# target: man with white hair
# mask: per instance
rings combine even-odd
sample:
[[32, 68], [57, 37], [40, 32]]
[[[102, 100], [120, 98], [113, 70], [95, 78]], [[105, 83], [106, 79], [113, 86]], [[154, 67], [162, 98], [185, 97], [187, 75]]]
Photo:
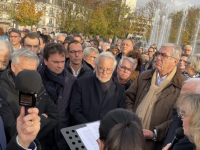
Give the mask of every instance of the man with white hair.
[[129, 57], [122, 57], [122, 58], [119, 63], [117, 67], [117, 79], [119, 83], [125, 87], [125, 91], [126, 90], [131, 86], [132, 82], [131, 83], [130, 79], [134, 72], [137, 66], [137, 63], [133, 58]]
[[92, 47], [86, 47], [84, 50], [84, 60], [94, 68], [95, 66], [95, 60], [99, 54], [99, 52], [96, 48]]
[[187, 44], [184, 48], [183, 53], [189, 55], [193, 54], [192, 53], [192, 46], [188, 45]]
[[180, 93], [181, 87], [186, 78], [182, 74], [181, 70], [176, 66], [179, 60], [181, 55], [181, 48], [173, 44], [168, 43], [162, 46], [159, 51], [155, 53], [156, 60], [155, 67], [156, 69], [150, 71], [146, 71], [139, 75], [137, 79], [133, 82], [129, 89], [126, 92], [126, 99], [127, 109], [136, 113], [141, 119], [143, 126], [143, 133], [146, 140], [147, 150], [161, 150], [163, 142], [166, 137], [166, 133], [171, 122], [172, 117], [171, 112]]
[[110, 44], [105, 42], [104, 42], [101, 47], [102, 52], [106, 52], [108, 48], [109, 50], [110, 48]]
[[75, 82], [72, 90], [70, 104], [70, 113], [73, 119], [73, 123], [76, 125], [99, 120], [108, 112], [111, 110], [118, 108], [125, 108], [125, 88], [115, 80], [112, 76], [114, 71], [117, 64], [117, 63], [114, 56], [109, 52], [103, 52], [96, 58], [95, 63], [95, 71], [96, 73], [94, 75], [79, 79]]
[[62, 33], [58, 35], [57, 38], [57, 43], [59, 43], [63, 45], [66, 37], [68, 37], [64, 34]]
[[0, 37], [0, 46], [1, 44], [0, 49], [0, 77], [4, 70], [6, 70], [8, 68], [10, 68], [9, 62], [10, 64], [10, 58], [13, 51], [13, 48], [10, 42]]

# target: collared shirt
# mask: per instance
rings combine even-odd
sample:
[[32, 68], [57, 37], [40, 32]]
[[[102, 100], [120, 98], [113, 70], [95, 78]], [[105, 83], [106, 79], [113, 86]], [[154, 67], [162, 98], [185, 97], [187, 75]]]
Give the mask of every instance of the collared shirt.
[[22, 147], [24, 146], [20, 145], [18, 137], [18, 134], [16, 137], [17, 144], [21, 147], [26, 150], [37, 150], [37, 147], [35, 143], [33, 141], [34, 147], [33, 149], [27, 148], [29, 149]]
[[[14, 48], [16, 47], [13, 46], [14, 50], [19, 50]], [[21, 43], [19, 49], [23, 48], [21, 46], [21, 45]]]
[[160, 86], [161, 84], [168, 75], [168, 74], [164, 76], [161, 78], [160, 79], [159, 71], [157, 74], [157, 85]]
[[73, 76], [77, 77], [78, 76], [80, 72], [82, 67], [84, 66], [82, 65], [77, 72], [77, 73], [76, 75], [76, 71], [69, 65], [72, 71], [73, 75]]
[[200, 78], [200, 73], [198, 73], [195, 75], [191, 77], [190, 78], [189, 74], [186, 72], [181, 73], [188, 79], [195, 78]]

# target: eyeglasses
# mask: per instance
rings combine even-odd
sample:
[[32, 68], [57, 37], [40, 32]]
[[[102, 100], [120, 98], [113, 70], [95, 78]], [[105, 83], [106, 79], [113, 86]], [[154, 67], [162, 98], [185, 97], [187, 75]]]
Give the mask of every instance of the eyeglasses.
[[103, 71], [105, 70], [107, 74], [111, 74], [113, 71], [113, 69], [109, 68], [107, 69], [100, 66], [97, 66], [98, 71], [101, 73], [105, 72]]
[[167, 54], [159, 52], [155, 52], [155, 55], [156, 57], [160, 55], [160, 56], [164, 58], [168, 58], [169, 57], [173, 58], [175, 57], [169, 56]]
[[192, 50], [186, 49], [184, 50], [186, 51], [190, 51]]
[[185, 63], [187, 61], [183, 60], [180, 59], [179, 62], [184, 62]]
[[133, 70], [125, 67], [126, 66], [121, 66], [119, 65], [120, 68], [124, 71], [128, 70], [126, 71], [130, 72], [133, 72]]
[[8, 59], [9, 60], [0, 61], [0, 63], [4, 64], [2, 65], [8, 64], [6, 63], [10, 60]]
[[152, 53], [154, 51], [149, 51], [147, 52]]
[[74, 54], [78, 53], [79, 54], [80, 54], [84, 51], [82, 50], [77, 50], [79, 51], [72, 50], [70, 51], [69, 52], [69, 53]]
[[9, 36], [9, 38], [16, 38], [20, 36], [18, 36]]
[[187, 66], [188, 65], [192, 63], [188, 61], [187, 61], [185, 61], [185, 65]]
[[177, 109], [178, 117], [182, 119], [183, 119], [188, 115], [186, 115], [184, 110]]

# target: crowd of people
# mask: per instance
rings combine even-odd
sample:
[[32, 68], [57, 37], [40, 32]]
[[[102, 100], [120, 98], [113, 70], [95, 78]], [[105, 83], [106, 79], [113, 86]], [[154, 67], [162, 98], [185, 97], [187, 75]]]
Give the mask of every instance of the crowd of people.
[[[98, 145], [100, 150], [168, 150], [173, 139], [177, 128], [183, 127], [185, 136], [171, 149], [176, 150], [200, 150], [199, 140], [200, 138], [200, 78], [200, 54], [193, 54], [193, 48], [189, 45], [185, 46], [182, 51], [181, 47], [171, 43], [163, 44], [159, 50], [154, 43], [148, 49], [138, 48], [133, 39], [119, 39], [115, 42], [112, 38], [104, 39], [97, 35], [95, 37], [86, 39], [82, 33], [76, 34], [68, 33], [64, 31], [60, 33], [58, 29], [50, 34], [42, 27], [42, 33], [33, 28], [30, 32], [27, 28], [21, 31], [11, 27], [5, 32], [0, 27], [0, 150], [24, 149], [61, 150], [66, 150], [70, 149], [60, 130], [67, 127], [83, 124], [100, 120]], [[37, 100], [36, 107], [28, 110], [29, 114], [25, 116], [24, 107], [19, 106], [19, 92], [15, 85], [17, 75], [24, 70], [32, 70], [39, 73], [41, 77], [43, 85], [37, 94]]]

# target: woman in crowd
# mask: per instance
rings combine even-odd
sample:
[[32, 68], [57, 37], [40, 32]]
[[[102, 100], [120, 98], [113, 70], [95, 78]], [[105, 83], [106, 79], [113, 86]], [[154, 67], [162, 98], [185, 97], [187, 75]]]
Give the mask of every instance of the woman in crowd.
[[[183, 122], [183, 126], [184, 134], [188, 137], [191, 142], [195, 144], [193, 149], [191, 150], [200, 150], [200, 94], [196, 94], [192, 93], [193, 94], [187, 94], [180, 96], [178, 100], [177, 101], [178, 114], [181, 119]], [[168, 150], [170, 145], [169, 143], [163, 150]], [[196, 145], [196, 149], [195, 147]]]
[[194, 78], [200, 78], [200, 56], [197, 54], [195, 55], [190, 56], [186, 62], [185, 63], [185, 72], [184, 70], [183, 74], [187, 79]]
[[141, 71], [142, 65], [142, 59], [140, 54], [139, 51], [130, 51], [127, 55], [127, 57], [132, 57], [137, 63], [137, 67], [134, 72], [131, 78], [132, 83], [138, 76], [140, 71]]
[[140, 120], [135, 114], [127, 110], [123, 109], [115, 109], [106, 114], [101, 121], [99, 129], [100, 138], [98, 139], [99, 149], [102, 150], [146, 150], [146, 146], [145, 141], [143, 134], [142, 127]]

